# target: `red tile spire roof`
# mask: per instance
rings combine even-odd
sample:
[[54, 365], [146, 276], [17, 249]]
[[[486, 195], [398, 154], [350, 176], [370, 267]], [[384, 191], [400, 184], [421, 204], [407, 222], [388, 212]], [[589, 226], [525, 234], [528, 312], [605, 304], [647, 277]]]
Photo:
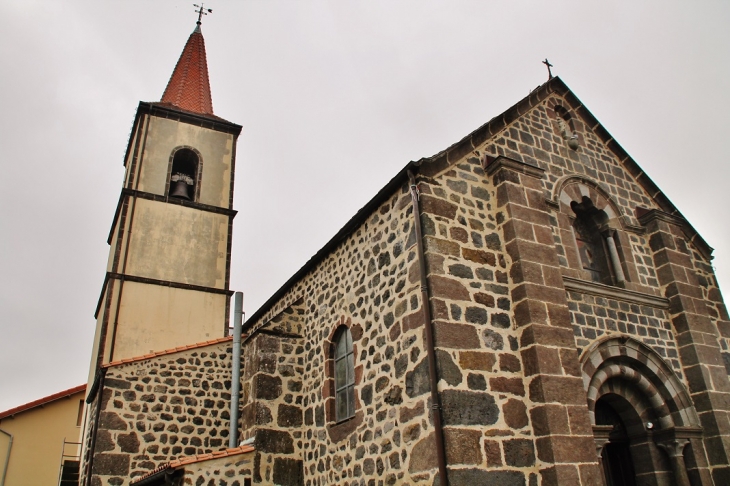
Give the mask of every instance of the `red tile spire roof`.
[[213, 115], [213, 111], [204, 40], [200, 27], [198, 24], [187, 42], [179, 59], [160, 102], [169, 103], [178, 108], [203, 115]]

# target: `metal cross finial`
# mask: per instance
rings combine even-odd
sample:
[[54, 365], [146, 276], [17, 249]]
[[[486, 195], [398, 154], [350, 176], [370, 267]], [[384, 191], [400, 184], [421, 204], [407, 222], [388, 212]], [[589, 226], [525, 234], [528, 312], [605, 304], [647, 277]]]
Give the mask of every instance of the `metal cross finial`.
[[203, 4], [202, 1], [200, 5], [196, 4], [193, 5], [199, 9], [194, 11], [198, 14], [198, 18], [197, 25], [201, 25], [202, 16], [212, 12], [212, 9], [205, 9]]
[[553, 77], [551, 70], [551, 67], [553, 67], [553, 65], [549, 63], [548, 59], [547, 58], [541, 63], [545, 64], [548, 69], [549, 77], [549, 79], [552, 79]]

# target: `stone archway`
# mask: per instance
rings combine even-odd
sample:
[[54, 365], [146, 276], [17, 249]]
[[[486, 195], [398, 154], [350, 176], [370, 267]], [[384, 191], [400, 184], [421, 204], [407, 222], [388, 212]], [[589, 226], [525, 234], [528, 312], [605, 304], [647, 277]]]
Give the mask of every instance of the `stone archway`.
[[628, 469], [634, 472], [637, 484], [675, 484], [682, 486], [690, 486], [688, 470], [698, 463], [703, 463], [705, 452], [700, 440], [694, 440], [689, 448], [690, 441], [701, 436], [700, 422], [688, 394], [680, 380], [658, 354], [643, 344], [627, 336], [614, 336], [598, 342], [584, 351], [581, 360], [582, 376], [587, 395], [587, 403], [596, 441], [596, 451], [604, 472], [604, 480], [607, 486], [633, 484], [625, 479]]

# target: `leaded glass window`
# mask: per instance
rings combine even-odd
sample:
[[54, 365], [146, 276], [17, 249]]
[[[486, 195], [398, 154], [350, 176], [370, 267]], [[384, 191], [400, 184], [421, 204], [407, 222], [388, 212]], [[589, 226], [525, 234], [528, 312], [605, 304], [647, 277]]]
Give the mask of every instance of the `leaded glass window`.
[[335, 398], [336, 420], [338, 422], [349, 418], [355, 415], [355, 399], [354, 386], [355, 382], [354, 369], [354, 358], [353, 351], [352, 336], [348, 328], [343, 328], [338, 334], [335, 344]]

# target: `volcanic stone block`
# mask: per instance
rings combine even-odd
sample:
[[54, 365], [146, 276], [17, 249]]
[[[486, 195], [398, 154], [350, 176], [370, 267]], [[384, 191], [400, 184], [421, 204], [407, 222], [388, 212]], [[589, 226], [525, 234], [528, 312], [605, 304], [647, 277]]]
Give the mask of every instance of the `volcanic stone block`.
[[300, 407], [283, 404], [280, 404], [278, 408], [277, 419], [277, 425], [281, 427], [296, 427], [301, 426], [303, 421], [302, 412]]
[[444, 430], [445, 438], [446, 457], [449, 464], [480, 464], [482, 460], [480, 441], [482, 434], [480, 430], [454, 429], [448, 428]]
[[452, 386], [458, 386], [462, 381], [462, 375], [458, 366], [454, 362], [450, 354], [442, 350], [436, 350], [436, 358], [438, 377], [442, 379]]
[[274, 458], [273, 475], [273, 482], [278, 485], [285, 486], [299, 486], [303, 484], [303, 462], [300, 460], [285, 458]]
[[99, 429], [116, 430], [127, 430], [127, 423], [120, 417], [116, 413], [112, 412], [103, 412], [100, 414]]
[[419, 441], [414, 447], [410, 457], [409, 469], [410, 473], [432, 469], [437, 466], [437, 460], [435, 442], [435, 436], [433, 432]]
[[499, 414], [499, 410], [492, 395], [483, 392], [479, 392], [452, 390], [444, 390], [441, 395], [444, 423], [447, 425], [489, 425], [493, 424], [498, 420]]
[[92, 474], [122, 476], [127, 476], [129, 472], [130, 456], [126, 454], [96, 454], [94, 458]]
[[255, 398], [269, 400], [273, 400], [279, 397], [282, 392], [282, 383], [280, 378], [276, 376], [272, 376], [264, 374], [258, 374], [255, 378]]
[[406, 374], [406, 394], [412, 398], [421, 395], [430, 391], [428, 363], [427, 358], [424, 358], [414, 369]]
[[522, 401], [515, 399], [509, 399], [503, 406], [504, 419], [509, 427], [515, 429], [520, 429], [524, 427], [528, 424], [528, 419], [526, 411], [526, 406]]
[[255, 446], [257, 451], [263, 452], [285, 454], [290, 454], [294, 452], [293, 440], [290, 434], [287, 432], [269, 429], [258, 429], [256, 436], [256, 441]]
[[[483, 469], [448, 469], [448, 473], [449, 484], [454, 485], [488, 485], [511, 486], [525, 486], [526, 482], [524, 474], [517, 471], [487, 471]], [[432, 484], [436, 486], [441, 484], [439, 474], [436, 474]]]
[[135, 453], [139, 452], [139, 447], [140, 443], [136, 433], [132, 432], [128, 434], [119, 434], [117, 441], [123, 453], [124, 452], [131, 453]]
[[517, 467], [528, 467], [534, 465], [535, 461], [534, 446], [532, 441], [528, 439], [511, 439], [513, 440], [508, 440], [503, 443], [506, 465]]

